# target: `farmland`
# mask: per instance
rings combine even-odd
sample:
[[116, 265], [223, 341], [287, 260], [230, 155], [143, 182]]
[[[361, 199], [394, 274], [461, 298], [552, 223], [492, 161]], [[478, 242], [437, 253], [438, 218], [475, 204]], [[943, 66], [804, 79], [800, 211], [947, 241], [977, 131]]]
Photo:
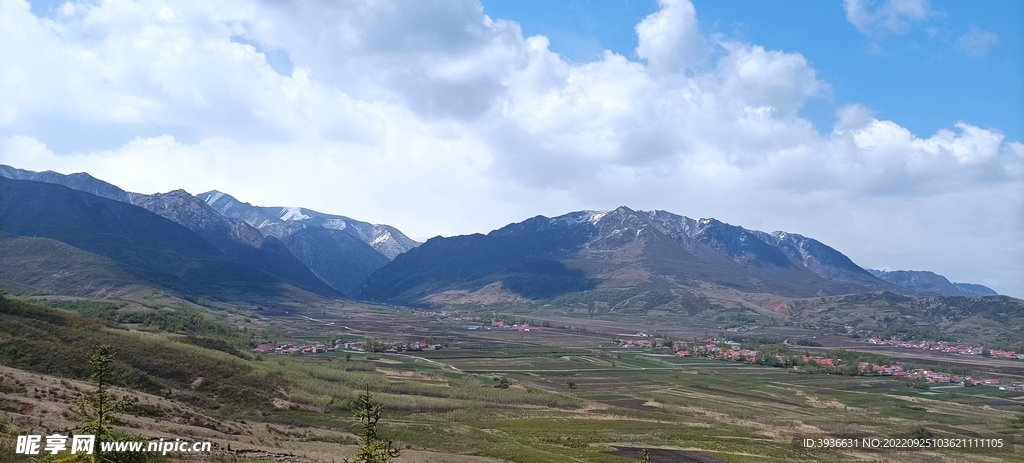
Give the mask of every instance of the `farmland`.
[[[664, 349], [620, 348], [609, 342], [613, 336], [658, 328], [613, 320], [549, 320], [551, 327], [525, 331], [484, 329], [481, 322], [464, 316], [430, 317], [405, 309], [363, 306], [250, 310], [249, 316], [226, 312], [219, 321], [275, 342], [310, 342], [332, 338], [433, 339], [446, 348], [394, 353], [343, 351], [312, 355], [257, 355], [216, 350], [181, 341], [180, 335], [138, 326], [105, 324], [64, 311], [43, 308], [7, 310], [4, 327], [27, 322], [55, 324], [46, 330], [78, 356], [98, 329], [119, 350], [126, 376], [146, 379], [122, 393], [138, 395], [149, 407], [128, 418], [132, 430], [154, 436], [192, 435], [213, 440], [224, 458], [233, 459], [331, 461], [354, 452], [357, 426], [349, 404], [364, 387], [386, 406], [381, 432], [405, 449], [400, 461], [507, 462], [635, 462], [640, 448], [652, 448], [652, 461], [780, 462], [785, 461], [1019, 461], [1024, 454], [1019, 435], [1024, 413], [1024, 394], [1002, 391], [995, 387], [923, 387], [893, 377], [835, 376], [734, 362], [670, 356]], [[5, 404], [0, 420], [22, 431], [73, 427], [70, 403], [60, 397], [73, 396], [83, 374], [72, 368], [44, 371], [42, 364], [22, 363], [26, 371], [4, 368], [2, 398]], [[993, 453], [957, 450], [901, 452], [806, 450], [794, 447], [793, 438], [846, 435], [885, 437], [998, 437], [1017, 440], [1015, 449]], [[158, 363], [188, 357], [191, 367], [172, 371]], [[674, 337], [696, 336], [710, 327], [674, 328]], [[41, 339], [7, 352], [28, 356]], [[17, 345], [17, 330], [1, 334], [8, 346]], [[239, 341], [237, 333], [227, 332], [224, 339]], [[60, 381], [55, 373], [75, 382]]]

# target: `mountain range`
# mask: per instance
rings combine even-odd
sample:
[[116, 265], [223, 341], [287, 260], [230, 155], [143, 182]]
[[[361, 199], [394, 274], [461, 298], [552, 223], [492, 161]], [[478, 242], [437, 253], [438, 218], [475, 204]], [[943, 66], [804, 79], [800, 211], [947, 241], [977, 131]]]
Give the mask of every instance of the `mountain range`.
[[810, 238], [782, 232], [768, 233], [749, 230], [713, 219], [693, 219], [663, 211], [636, 211], [623, 206], [611, 211], [582, 211], [551, 218], [539, 216], [488, 233], [447, 238], [435, 238], [402, 255], [372, 274], [354, 295], [364, 299], [400, 303], [485, 300], [548, 299], [571, 293], [589, 290], [631, 288], [657, 282], [675, 296], [681, 292], [700, 293], [704, 289], [715, 287], [749, 293], [767, 293], [793, 297], [804, 297], [878, 291], [909, 293], [906, 289], [877, 278], [834, 249]]
[[[265, 207], [252, 205], [215, 190], [193, 196], [182, 190], [150, 195], [129, 192], [84, 173], [65, 175], [52, 172], [33, 172], [0, 165], [3, 195], [0, 199], [0, 245], [63, 250], [51, 241], [92, 254], [120, 266], [143, 282], [206, 292], [290, 287], [325, 297], [349, 296], [370, 301], [409, 304], [466, 303], [478, 304], [571, 299], [597, 307], [630, 304], [648, 309], [658, 307], [691, 310], [709, 300], [751, 299], [767, 294], [791, 299], [873, 292], [936, 296], [982, 296], [996, 293], [981, 285], [953, 283], [931, 272], [865, 270], [839, 251], [812, 238], [780, 231], [765, 233], [711, 219], [694, 219], [662, 211], [640, 211], [622, 207], [609, 211], [579, 211], [552, 218], [539, 216], [483, 234], [433, 238], [420, 245], [392, 226], [369, 223], [299, 207]], [[8, 284], [30, 286], [43, 284], [2, 275]]]
[[[375, 270], [390, 261], [390, 257], [418, 244], [394, 228], [386, 225], [374, 225], [339, 216], [333, 216], [297, 208], [257, 208], [218, 192], [210, 192], [196, 197], [182, 190], [150, 195], [129, 192], [84, 173], [65, 175], [53, 172], [39, 173], [0, 165], [0, 178], [25, 181], [11, 186], [12, 191], [27, 188], [32, 182], [63, 186], [75, 191], [140, 208], [178, 224], [198, 235], [199, 241], [215, 248], [228, 259], [268, 274], [298, 288], [328, 297], [338, 297], [352, 288]], [[23, 217], [11, 217], [0, 229], [14, 235], [33, 236], [48, 236], [33, 228], [32, 222], [20, 223]], [[61, 215], [59, 201], [52, 201], [53, 208], [38, 211], [43, 215]], [[234, 210], [260, 212], [258, 216], [251, 214], [252, 226], [239, 214], [231, 214]], [[57, 190], [42, 188], [38, 193], [50, 195], [62, 194]], [[61, 235], [57, 240], [66, 243], [71, 236]], [[213, 207], [227, 208], [224, 215]], [[306, 213], [292, 214], [288, 212], [301, 210]], [[20, 226], [17, 233], [8, 228]]]

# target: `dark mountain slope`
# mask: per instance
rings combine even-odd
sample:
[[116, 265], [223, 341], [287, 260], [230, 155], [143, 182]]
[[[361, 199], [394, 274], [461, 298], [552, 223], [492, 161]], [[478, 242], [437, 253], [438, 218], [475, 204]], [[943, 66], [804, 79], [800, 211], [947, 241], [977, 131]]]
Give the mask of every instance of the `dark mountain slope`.
[[0, 165], [0, 177], [4, 177], [19, 180], [29, 180], [62, 185], [72, 189], [89, 193], [98, 196], [122, 202], [131, 202], [131, 194], [114, 185], [95, 178], [86, 173], [77, 173], [66, 175], [50, 171], [36, 172], [20, 169], [5, 165]]
[[900, 288], [879, 279], [866, 270], [858, 266], [845, 255], [830, 247], [816, 240], [801, 235], [777, 231], [770, 234], [757, 231], [752, 232], [763, 240], [775, 246], [793, 260], [801, 263], [810, 270], [823, 278], [833, 281], [857, 284], [867, 289], [900, 292]]
[[65, 175], [49, 171], [40, 173], [0, 165], [0, 177], [37, 181], [61, 185], [98, 196], [135, 205], [173, 221], [195, 232], [230, 258], [264, 271], [298, 287], [319, 294], [329, 296], [340, 296], [339, 292], [322, 281], [293, 256], [286, 246], [273, 237], [266, 238], [257, 230], [240, 219], [224, 217], [202, 201], [180, 189], [168, 193], [148, 195], [127, 192], [115, 186], [84, 173]]
[[373, 250], [369, 245], [347, 233], [341, 231], [317, 227], [305, 227], [291, 234], [279, 241], [271, 235], [267, 237], [268, 242], [278, 243], [316, 274], [321, 279], [342, 292], [350, 293], [372, 272], [389, 262], [387, 258]]
[[997, 292], [983, 285], [967, 283], [953, 283], [957, 287], [967, 295], [984, 296], [998, 296]]
[[232, 259], [264, 271], [298, 287], [319, 294], [329, 296], [342, 296], [339, 292], [320, 279], [290, 251], [286, 245], [273, 236], [265, 237], [257, 230], [241, 220], [224, 217], [218, 213], [201, 200], [183, 190], [176, 190], [168, 193], [149, 195], [137, 195], [134, 199], [135, 204], [186, 227], [198, 234]]
[[871, 270], [872, 274], [883, 280], [911, 291], [915, 294], [930, 296], [960, 296], [969, 294], [958, 287], [942, 276], [929, 271], [911, 271], [899, 270], [895, 271]]
[[493, 231], [487, 235], [476, 234], [449, 238], [435, 238], [401, 255], [369, 277], [359, 288], [358, 297], [371, 300], [399, 300], [416, 301], [436, 292], [453, 289], [476, 290], [496, 282], [505, 282], [507, 290], [527, 297], [543, 295], [551, 297], [559, 293], [583, 289], [589, 285], [589, 281], [560, 262], [575, 253], [593, 238], [594, 230], [585, 213], [575, 213], [553, 219], [540, 216]]
[[0, 231], [20, 236], [49, 238], [107, 258], [147, 274], [154, 280], [165, 276], [167, 283], [184, 282], [188, 287], [173, 287], [178, 291], [203, 293], [223, 297], [245, 294], [256, 296], [276, 296], [286, 289], [281, 280], [247, 265], [232, 261], [200, 236], [182, 226], [139, 207], [81, 192], [59, 185], [30, 181], [13, 180], [0, 177]]
[[[440, 293], [473, 292], [498, 282], [505, 290], [529, 299], [542, 299], [595, 288], [631, 288], [658, 280], [680, 289], [672, 294], [680, 295], [707, 283], [748, 292], [769, 293], [795, 297], [861, 292], [865, 287], [846, 281], [825, 279], [772, 243], [766, 242], [753, 232], [711, 219], [694, 220], [660, 211], [650, 213], [621, 207], [609, 212], [576, 212], [553, 218], [537, 217], [496, 230], [488, 234], [433, 239], [399, 257], [370, 276], [356, 294], [367, 299], [400, 302], [423, 302]], [[849, 261], [832, 256], [841, 266]], [[867, 274], [866, 280], [886, 285]]]

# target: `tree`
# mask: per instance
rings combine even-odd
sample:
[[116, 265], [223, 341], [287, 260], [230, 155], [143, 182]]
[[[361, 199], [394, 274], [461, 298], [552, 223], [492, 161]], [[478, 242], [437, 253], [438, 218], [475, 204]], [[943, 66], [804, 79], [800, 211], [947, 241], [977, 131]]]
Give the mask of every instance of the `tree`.
[[354, 411], [356, 416], [360, 419], [363, 429], [362, 436], [364, 442], [353, 459], [344, 459], [344, 463], [387, 463], [400, 454], [400, 449], [393, 447], [392, 441], [379, 438], [377, 432], [377, 424], [380, 419], [384, 406], [372, 403], [372, 396], [367, 386], [366, 390], [360, 394]]
[[569, 389], [575, 389], [576, 387], [576, 383], [574, 379], [570, 378], [569, 377], [566, 381], [566, 384]]
[[649, 449], [645, 447], [641, 450], [640, 455], [640, 459], [638, 463], [651, 463]]
[[135, 402], [133, 398], [126, 397], [116, 400], [108, 392], [110, 369], [110, 365], [114, 357], [109, 345], [100, 345], [89, 355], [88, 360], [92, 370], [90, 381], [96, 386], [96, 390], [90, 395], [77, 399], [76, 403], [81, 416], [83, 434], [90, 434], [96, 436], [94, 447], [94, 461], [107, 461], [101, 454], [101, 442], [111, 440], [112, 434], [111, 426], [116, 423], [115, 418], [117, 414], [125, 413]]

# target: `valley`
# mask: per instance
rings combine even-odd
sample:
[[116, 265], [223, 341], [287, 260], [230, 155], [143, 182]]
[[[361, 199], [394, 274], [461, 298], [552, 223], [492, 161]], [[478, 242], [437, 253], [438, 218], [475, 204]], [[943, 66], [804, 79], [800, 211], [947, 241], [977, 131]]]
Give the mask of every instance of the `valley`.
[[[360, 425], [351, 412], [362, 390], [386, 407], [379, 430], [402, 450], [398, 462], [635, 462], [646, 447], [653, 462], [1017, 461], [1023, 456], [1024, 361], [1009, 358], [1024, 352], [1024, 302], [978, 285], [951, 282], [934, 272], [868, 272], [838, 251], [812, 238], [781, 231], [766, 233], [716, 221], [621, 207], [607, 211], [579, 211], [552, 218], [539, 216], [485, 233], [412, 241], [396, 228], [297, 207], [256, 207], [217, 190], [194, 196], [182, 190], [150, 195], [127, 192], [85, 174], [36, 173], [0, 165], [0, 463], [31, 461], [7, 449], [19, 435], [73, 431], [83, 419], [74, 403], [90, 394], [88, 355], [104, 343], [114, 351], [114, 396], [135, 398], [115, 428], [121, 435], [150, 439], [171, 436], [214, 443], [211, 455], [140, 456], [144, 461], [335, 462], [358, 451]], [[800, 448], [803, 438], [1003, 438], [1008, 446], [998, 451], [938, 449], [899, 451]], [[964, 355], [920, 346], [958, 346]]]
[[[498, 462], [635, 461], [636, 457], [618, 449], [656, 448], [651, 461], [680, 461], [687, 454], [699, 461], [919, 461], [1016, 461], [1024, 447], [998, 454], [955, 451], [886, 452], [839, 452], [795, 448], [792, 439], [823, 435], [906, 436], [1007, 436], [1010, 440], [1024, 412], [1023, 393], [1006, 392], [990, 386], [923, 389], [894, 377], [825, 375], [712, 359], [675, 357], [662, 348], [623, 348], [610, 342], [613, 338], [645, 333], [679, 340], [700, 337], [715, 327], [579, 317], [532, 318], [530, 331], [482, 329], [481, 319], [501, 314], [450, 311], [444, 314], [347, 302], [249, 311], [226, 307], [214, 312], [221, 325], [243, 330], [224, 332], [155, 329], [152, 324], [112, 324], [78, 316], [98, 307], [81, 298], [27, 298], [38, 304], [68, 307], [69, 313], [4, 299], [0, 352], [9, 365], [2, 370], [4, 429], [48, 432], [75, 426], [70, 398], [90, 388], [73, 365], [88, 350], [90, 332], [102, 331], [126, 369], [116, 393], [137, 396], [142, 405], [127, 415], [122, 430], [152, 436], [184, 436], [216, 442], [218, 458], [234, 461], [334, 461], [356, 449], [356, 424], [348, 405], [365, 386], [386, 406], [382, 432], [404, 449], [400, 461]], [[300, 355], [263, 355], [232, 347], [262, 342], [307, 344], [338, 339], [425, 340], [430, 337], [443, 348], [394, 353], [353, 351]], [[989, 359], [969, 362], [971, 370], [1001, 375], [1007, 383], [1024, 379], [1024, 362]], [[189, 302], [151, 293], [114, 311], [140, 312]], [[796, 348], [814, 353], [837, 347], [870, 350], [862, 343], [843, 337], [817, 336], [821, 346]], [[958, 358], [902, 350], [907, 362], [953, 364]], [[756, 334], [763, 337], [813, 338], [813, 331], [784, 327]], [[34, 335], [33, 325], [49, 335]]]

